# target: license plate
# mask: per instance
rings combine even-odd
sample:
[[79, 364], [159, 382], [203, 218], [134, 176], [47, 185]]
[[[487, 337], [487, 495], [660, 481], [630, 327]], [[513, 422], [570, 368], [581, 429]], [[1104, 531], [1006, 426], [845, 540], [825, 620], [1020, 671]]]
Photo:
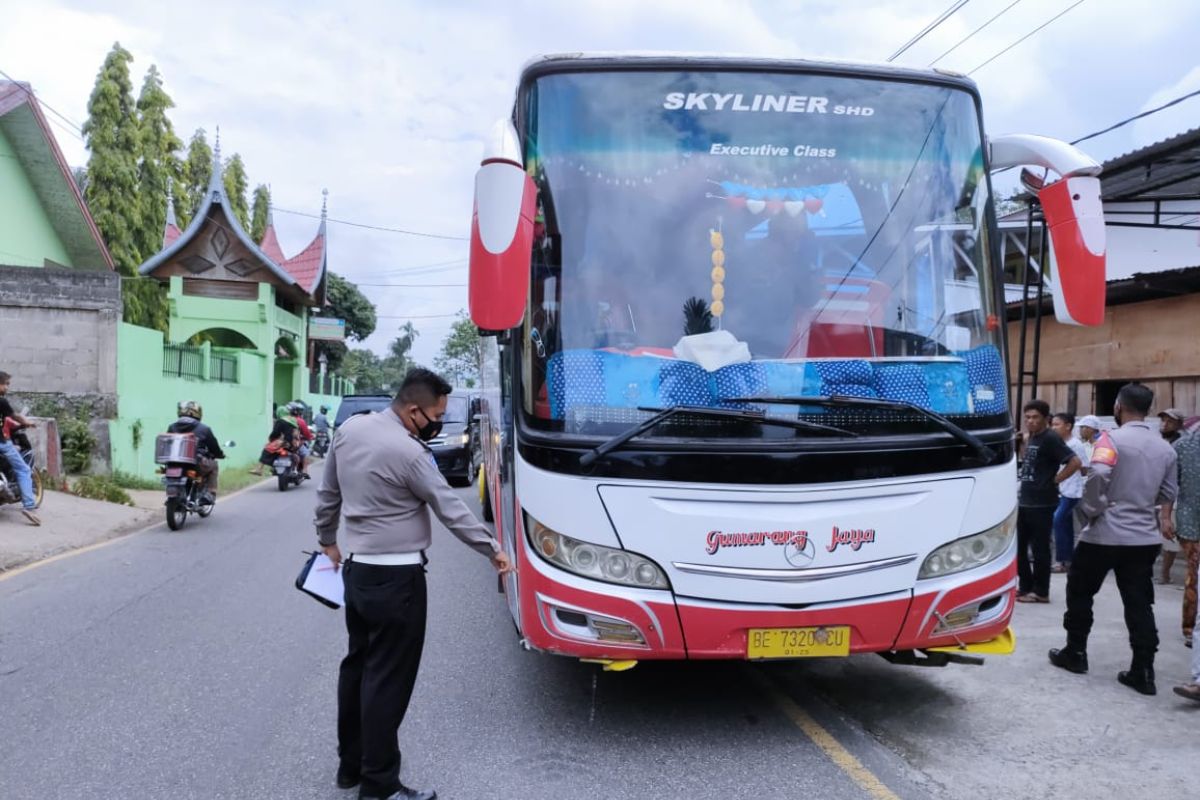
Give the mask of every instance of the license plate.
[[749, 629], [747, 640], [747, 659], [772, 659], [818, 657], [843, 657], [849, 655], [850, 641], [850, 626], [825, 626], [817, 627]]
[[167, 468], [164, 474], [168, 477], [181, 477], [183, 473], [182, 468], [178, 467], [173, 468]]

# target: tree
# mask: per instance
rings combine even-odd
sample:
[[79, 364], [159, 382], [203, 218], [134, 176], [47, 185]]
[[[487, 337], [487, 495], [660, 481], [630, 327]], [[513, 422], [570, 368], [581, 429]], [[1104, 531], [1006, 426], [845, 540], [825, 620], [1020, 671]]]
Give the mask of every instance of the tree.
[[[327, 273], [327, 298], [328, 308], [324, 315], [345, 320], [347, 339], [357, 341], [363, 341], [375, 331], [377, 322], [376, 309], [373, 303], [364, 296], [354, 284], [334, 273]], [[338, 370], [349, 352], [346, 344], [339, 342], [317, 342], [315, 346], [318, 357], [322, 352], [326, 355], [328, 370]]]
[[464, 311], [460, 311], [449, 333], [443, 342], [441, 354], [437, 356], [434, 363], [438, 371], [452, 379], [452, 383], [470, 388], [474, 386], [478, 379], [482, 354], [482, 342], [477, 328]]
[[388, 388], [384, 379], [383, 360], [375, 353], [366, 349], [354, 349], [347, 353], [342, 363], [340, 371], [343, 376], [353, 381], [356, 393], [365, 394], [373, 394], [388, 393]]
[[419, 333], [410, 320], [402, 326], [399, 334], [389, 346], [388, 355], [382, 360], [383, 378], [390, 392], [394, 393], [399, 390], [400, 385], [408, 371], [417, 365], [410, 355], [412, 348]]
[[206, 139], [206, 131], [202, 128], [198, 128], [191, 138], [186, 159], [183, 165], [180, 185], [175, 194], [176, 211], [180, 226], [186, 228], [193, 216], [202, 205], [211, 179], [213, 152]]
[[86, 198], [89, 210], [121, 274], [131, 277], [142, 261], [138, 245], [139, 217], [137, 205], [139, 133], [129, 68], [133, 56], [116, 42], [102, 64], [88, 103], [88, 117], [82, 128], [89, 153]]
[[354, 382], [356, 392], [362, 394], [395, 394], [408, 371], [417, 365], [410, 355], [412, 346], [419, 334], [410, 321], [400, 329], [400, 333], [389, 346], [387, 354], [383, 358], [368, 349], [353, 349], [348, 352], [341, 366], [341, 374]]
[[138, 242], [141, 258], [145, 260], [161, 249], [166, 216], [168, 184], [180, 178], [180, 165], [177, 152], [182, 148], [182, 142], [174, 131], [166, 112], [175, 105], [163, 88], [162, 79], [156, 67], [152, 65], [146, 75], [137, 104], [139, 115], [139, 145], [138, 200], [141, 206]]
[[244, 165], [240, 155], [236, 153], [225, 162], [223, 174], [223, 181], [226, 194], [229, 198], [231, 207], [229, 210], [236, 218], [244, 230], [250, 230], [249, 209], [247, 199], [248, 181]]
[[269, 186], [260, 183], [254, 190], [250, 218], [250, 225], [249, 232], [253, 241], [257, 243], [261, 242], [266, 231], [271, 201]]

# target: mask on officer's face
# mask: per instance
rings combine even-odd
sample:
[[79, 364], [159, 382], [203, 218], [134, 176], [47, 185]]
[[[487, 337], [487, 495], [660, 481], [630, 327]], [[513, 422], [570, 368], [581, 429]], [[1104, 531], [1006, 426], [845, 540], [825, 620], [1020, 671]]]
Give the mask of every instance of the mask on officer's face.
[[426, 420], [425, 424], [418, 427], [417, 435], [420, 439], [427, 442], [433, 439], [441, 432], [443, 425], [442, 420], [431, 420], [425, 411], [418, 406], [417, 409]]

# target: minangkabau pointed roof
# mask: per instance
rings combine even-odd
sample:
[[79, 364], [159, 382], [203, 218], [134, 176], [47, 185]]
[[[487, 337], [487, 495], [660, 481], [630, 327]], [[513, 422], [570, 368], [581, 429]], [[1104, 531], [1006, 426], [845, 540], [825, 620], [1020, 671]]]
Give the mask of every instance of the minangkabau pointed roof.
[[[165, 265], [169, 264], [200, 236], [202, 232], [213, 224], [233, 235], [268, 272], [304, 299], [306, 305], [321, 307], [324, 303], [324, 274], [326, 262], [324, 209], [316, 237], [303, 251], [290, 259], [285, 257], [274, 230], [273, 217], [269, 212], [267, 229], [261, 243], [255, 243], [238, 221], [224, 187], [219, 134], [214, 149], [212, 174], [204, 202], [193, 216], [186, 230], [180, 232], [176, 222], [172, 198], [168, 196], [168, 214], [164, 232], [164, 248], [140, 267], [139, 274], [149, 276]], [[217, 214], [223, 218], [220, 222], [209, 218]]]

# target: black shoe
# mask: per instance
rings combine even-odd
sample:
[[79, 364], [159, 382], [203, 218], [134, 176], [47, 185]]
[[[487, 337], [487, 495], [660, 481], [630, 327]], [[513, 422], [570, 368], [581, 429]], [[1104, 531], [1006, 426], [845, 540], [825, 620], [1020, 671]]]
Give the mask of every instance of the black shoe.
[[1050, 649], [1048, 654], [1050, 662], [1054, 665], [1075, 674], [1086, 674], [1088, 670], [1088, 661], [1086, 653], [1063, 647], [1063, 649]]
[[[436, 800], [437, 795], [435, 791], [429, 790], [420, 790], [412, 789], [401, 784], [397, 791], [378, 800]], [[374, 800], [372, 796], [360, 794], [360, 800]]]
[[1134, 689], [1144, 695], [1153, 696], [1157, 693], [1153, 668], [1141, 667], [1119, 672], [1117, 677], [1120, 683]]
[[339, 789], [350, 789], [359, 785], [361, 777], [357, 774], [345, 771], [339, 767], [336, 777], [336, 783]]

